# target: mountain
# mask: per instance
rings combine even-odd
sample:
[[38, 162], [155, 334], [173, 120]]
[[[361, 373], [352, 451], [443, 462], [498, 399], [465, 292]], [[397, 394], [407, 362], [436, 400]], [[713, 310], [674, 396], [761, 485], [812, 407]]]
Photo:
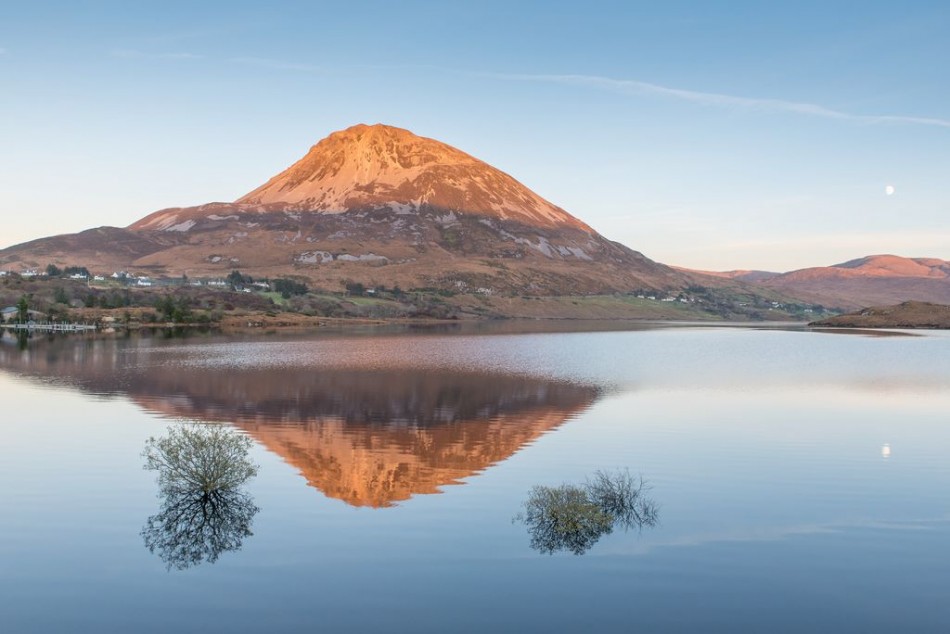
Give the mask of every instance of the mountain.
[[909, 258], [892, 255], [873, 255], [826, 267], [808, 268], [789, 272], [763, 280], [759, 284], [797, 298], [831, 307], [851, 309], [894, 304], [910, 300], [943, 303], [950, 303], [950, 262], [933, 258]]
[[910, 301], [950, 303], [950, 262], [934, 258], [910, 258], [893, 255], [872, 255], [825, 267], [813, 267], [782, 273], [756, 270], [702, 271], [678, 267], [672, 267], [687, 276], [699, 276], [699, 280], [719, 279], [743, 283], [746, 288], [757, 289], [759, 293], [773, 292], [795, 300], [839, 310], [850, 310]]
[[578, 219], [544, 199], [508, 175], [453, 147], [394, 127], [357, 125], [324, 138], [295, 164], [233, 203], [216, 203], [157, 211], [124, 229], [102, 228], [73, 235], [42, 239], [0, 251], [1, 268], [84, 265], [91, 269], [124, 269], [163, 276], [224, 276], [235, 268], [258, 277], [297, 276], [308, 278], [317, 286], [337, 291], [343, 280], [404, 288], [431, 288], [483, 294], [574, 295], [643, 289], [675, 289], [689, 284], [685, 275], [605, 238]]

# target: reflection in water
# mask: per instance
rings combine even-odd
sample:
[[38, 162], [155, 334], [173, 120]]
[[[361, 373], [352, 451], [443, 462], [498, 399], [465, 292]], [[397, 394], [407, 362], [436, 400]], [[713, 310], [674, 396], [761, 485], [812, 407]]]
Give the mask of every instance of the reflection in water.
[[257, 466], [251, 462], [248, 455], [252, 444], [250, 438], [220, 426], [184, 425], [170, 429], [165, 437], [148, 439], [143, 455], [146, 469], [157, 470], [160, 495], [163, 499], [159, 513], [149, 517], [141, 533], [148, 551], [156, 554], [171, 568], [182, 570], [205, 562], [214, 563], [221, 553], [240, 549], [243, 539], [252, 535], [251, 523], [259, 509], [254, 505], [252, 497], [240, 487], [257, 474]]
[[[373, 367], [371, 361], [364, 366], [332, 367], [275, 363], [268, 358], [268, 367], [230, 367], [225, 371], [212, 371], [200, 364], [202, 345], [165, 347], [161, 342], [134, 340], [55, 340], [22, 354], [0, 354], [0, 365], [19, 369], [21, 373], [64, 382], [95, 394], [124, 394], [145, 409], [173, 418], [228, 423], [236, 426], [298, 470], [308, 483], [328, 496], [354, 506], [387, 507], [416, 495], [438, 493], [443, 486], [456, 484], [500, 462], [585, 410], [601, 395], [601, 389], [590, 385], [500, 373], [439, 369]], [[237, 342], [233, 354], [247, 353]]]
[[644, 494], [650, 488], [640, 479], [634, 479], [628, 471], [613, 473], [599, 471], [583, 485], [564, 484], [554, 487], [538, 485], [533, 488], [524, 504], [524, 511], [514, 518], [526, 524], [532, 548], [543, 554], [552, 554], [559, 551], [569, 551], [577, 555], [585, 554], [603, 535], [611, 533], [614, 527], [621, 526], [625, 529], [656, 526], [659, 506]]
[[183, 570], [203, 562], [214, 563], [223, 552], [240, 550], [244, 538], [252, 535], [251, 526], [253, 518], [259, 510], [249, 495], [242, 491], [216, 491], [208, 493], [200, 492], [165, 494], [159, 513], [149, 517], [141, 533], [148, 551], [157, 554], [168, 567]]
[[325, 371], [287, 369], [282, 371], [244, 370], [225, 374], [173, 376], [159, 382], [163, 396], [134, 397], [142, 406], [171, 416], [230, 421], [294, 467], [316, 488], [328, 496], [355, 506], [387, 507], [416, 495], [438, 493], [442, 486], [455, 484], [505, 459], [586, 408], [598, 396], [597, 388], [533, 378], [470, 372], [439, 372], [411, 369], [401, 371], [352, 369]]
[[8, 343], [16, 345], [17, 349], [21, 352], [26, 350], [34, 333], [28, 330], [16, 330], [4, 328], [0, 328], [0, 343], [6, 344]]

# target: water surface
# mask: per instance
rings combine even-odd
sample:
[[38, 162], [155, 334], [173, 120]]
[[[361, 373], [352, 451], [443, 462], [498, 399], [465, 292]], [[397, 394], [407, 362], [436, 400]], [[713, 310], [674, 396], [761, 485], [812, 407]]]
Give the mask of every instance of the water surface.
[[[950, 610], [943, 598], [950, 583], [950, 467], [950, 337], [939, 332], [897, 337], [844, 336], [798, 330], [667, 327], [593, 332], [363, 332], [245, 338], [36, 338], [22, 345], [8, 335], [0, 346], [0, 387], [5, 413], [0, 419], [0, 619], [4, 632], [261, 630], [392, 631], [948, 631]], [[161, 506], [153, 473], [141, 469], [144, 442], [183, 420], [222, 424], [251, 437], [259, 474], [246, 487], [258, 510], [250, 517], [252, 534], [216, 559], [178, 569], [144, 547], [142, 528]], [[607, 533], [582, 555], [534, 552], [524, 525], [513, 521], [533, 486], [580, 482], [602, 469], [626, 469], [647, 481], [660, 510], [656, 527]]]

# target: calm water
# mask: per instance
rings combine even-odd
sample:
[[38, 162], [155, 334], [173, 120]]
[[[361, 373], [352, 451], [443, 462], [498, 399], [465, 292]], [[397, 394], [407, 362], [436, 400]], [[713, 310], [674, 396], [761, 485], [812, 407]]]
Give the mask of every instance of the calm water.
[[[5, 336], [0, 347], [0, 632], [591, 631], [948, 632], [950, 620], [950, 335], [885, 337], [733, 328], [660, 328], [631, 331], [526, 333], [366, 333], [248, 338], [15, 339]], [[252, 459], [261, 467], [244, 491], [259, 511], [246, 513], [253, 533], [221, 550], [216, 560], [185, 566], [145, 547], [142, 530], [162, 505], [154, 473], [142, 469], [145, 442], [183, 419], [225, 424], [253, 439]], [[648, 481], [660, 514], [657, 526], [605, 534], [582, 555], [533, 551], [525, 524], [514, 521], [533, 486], [581, 482], [600, 469], [626, 469]]]

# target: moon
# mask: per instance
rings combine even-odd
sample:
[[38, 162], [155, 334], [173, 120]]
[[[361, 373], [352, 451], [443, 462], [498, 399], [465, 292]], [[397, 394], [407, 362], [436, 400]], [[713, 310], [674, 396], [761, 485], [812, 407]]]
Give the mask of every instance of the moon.
[[889, 184], [885, 186], [884, 191], [887, 196], [891, 196], [896, 192], [896, 188], [892, 185]]

